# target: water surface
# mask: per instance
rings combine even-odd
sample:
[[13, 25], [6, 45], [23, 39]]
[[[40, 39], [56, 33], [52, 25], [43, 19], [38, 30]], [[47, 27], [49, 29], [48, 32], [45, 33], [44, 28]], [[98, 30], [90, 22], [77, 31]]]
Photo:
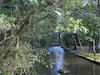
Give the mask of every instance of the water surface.
[[[40, 64], [38, 64], [37, 71], [40, 75], [100, 75], [100, 66], [89, 61], [76, 56], [72, 54], [70, 54], [64, 53], [64, 57], [61, 53], [58, 52], [60, 51], [58, 51], [60, 47], [58, 48], [57, 47], [54, 49], [58, 49], [56, 50], [54, 51], [58, 53], [58, 56], [56, 56], [56, 54], [52, 52], [52, 51], [51, 49], [51, 54], [50, 54], [48, 59], [45, 61], [50, 62], [56, 62], [56, 64], [53, 68], [49, 69], [47, 69], [44, 65]], [[69, 74], [61, 74], [57, 73], [57, 70], [61, 68], [66, 68], [71, 71], [70, 72]], [[58, 60], [58, 64], [57, 62]], [[61, 51], [62, 53], [62, 50]]]

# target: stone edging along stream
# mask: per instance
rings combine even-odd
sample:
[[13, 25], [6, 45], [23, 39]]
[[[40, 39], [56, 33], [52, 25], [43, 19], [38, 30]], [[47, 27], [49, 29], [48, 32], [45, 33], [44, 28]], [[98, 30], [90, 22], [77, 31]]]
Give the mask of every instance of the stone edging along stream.
[[93, 63], [100, 65], [100, 61], [97, 61], [90, 57], [86, 57], [86, 56], [72, 51], [73, 50], [68, 50], [66, 47], [62, 46], [60, 47], [64, 47], [63, 48], [65, 52], [71, 53], [77, 56], [85, 59]]

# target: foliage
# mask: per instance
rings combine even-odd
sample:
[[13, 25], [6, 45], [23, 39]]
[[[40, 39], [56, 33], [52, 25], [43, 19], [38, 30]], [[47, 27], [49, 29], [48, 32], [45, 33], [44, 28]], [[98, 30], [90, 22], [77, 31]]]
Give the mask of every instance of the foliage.
[[15, 27], [15, 24], [14, 23], [16, 19], [13, 17], [7, 17], [6, 15], [2, 14], [0, 14], [0, 31], [5, 32], [3, 31], [7, 31]]
[[[28, 44], [25, 43], [25, 44], [22, 43], [20, 47], [17, 49], [16, 49], [12, 46], [10, 46], [10, 47], [6, 49], [2, 46], [0, 46], [0, 49], [3, 51], [0, 51], [0, 53], [1, 57], [0, 55], [1, 62], [0, 60], [0, 65], [4, 65], [0, 68], [1, 74], [4, 74], [8, 72], [8, 73], [12, 74], [16, 73], [14, 74], [30, 74], [31, 73], [30, 70], [31, 72], [30, 68], [34, 67], [33, 69], [35, 69], [35, 62], [37, 62], [35, 61], [40, 62], [46, 65], [45, 58], [45, 57], [48, 53], [49, 52], [45, 52], [45, 49], [41, 49], [41, 52], [40, 49], [33, 47], [32, 47]], [[36, 70], [32, 71], [34, 74], [35, 71]], [[9, 53], [8, 51], [9, 49]]]
[[[29, 74], [31, 70], [29, 69], [34, 69], [34, 73], [33, 74], [37, 75], [37, 73], [35, 71], [35, 66], [36, 66], [35, 62], [37, 62], [41, 63], [50, 68], [51, 65], [52, 68], [52, 64], [50, 65], [47, 65], [47, 63], [45, 61], [46, 56], [48, 53], [45, 48], [46, 48], [50, 45], [57, 43], [61, 44], [64, 43], [65, 40], [62, 39], [68, 39], [71, 45], [74, 45], [73, 41], [79, 39], [82, 43], [85, 42], [84, 46], [85, 45], [88, 45], [85, 43], [89, 42], [93, 42], [93, 39], [96, 39], [96, 45], [99, 41], [100, 35], [100, 22], [99, 9], [97, 0], [49, 0], [49, 2], [46, 1], [48, 0], [3, 0], [3, 3], [4, 4], [0, 5], [0, 67], [1, 65], [0, 71], [1, 73], [5, 73], [5, 75], [9, 73], [18, 74], [18, 75], [23, 74]], [[72, 34], [76, 34], [79, 35], [79, 38], [75, 37], [75, 39], [72, 38]], [[17, 45], [20, 45], [19, 48], [16, 49]], [[8, 37], [12, 37], [13, 34], [14, 36], [15, 37], [11, 38]], [[19, 37], [19, 38], [17, 37], [18, 35]], [[50, 15], [48, 16], [45, 15]]]

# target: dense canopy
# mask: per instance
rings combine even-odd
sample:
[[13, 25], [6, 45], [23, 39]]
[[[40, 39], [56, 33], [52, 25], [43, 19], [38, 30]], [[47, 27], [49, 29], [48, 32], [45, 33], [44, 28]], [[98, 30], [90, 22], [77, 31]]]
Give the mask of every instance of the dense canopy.
[[[51, 46], [56, 45], [63, 45], [67, 47], [68, 48], [72, 48], [81, 51], [93, 53], [95, 55], [100, 52], [100, 0], [0, 0], [0, 73], [3, 75], [22, 75], [24, 74], [29, 75], [31, 71], [30, 72], [30, 68], [33, 68], [34, 70], [32, 74], [37, 75], [37, 73], [35, 70], [35, 62], [39, 62], [47, 66], [51, 66], [44, 61], [46, 56], [49, 54], [46, 49]], [[88, 51], [85, 47], [89, 47]]]

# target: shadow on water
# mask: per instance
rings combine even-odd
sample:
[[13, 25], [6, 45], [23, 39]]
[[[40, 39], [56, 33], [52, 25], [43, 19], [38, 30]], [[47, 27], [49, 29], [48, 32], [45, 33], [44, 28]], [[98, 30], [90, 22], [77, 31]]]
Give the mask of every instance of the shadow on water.
[[[50, 63], [53, 62], [57, 63], [56, 64], [53, 68], [49, 69], [47, 68], [43, 65], [38, 63], [36, 68], [38, 73], [41, 75], [100, 75], [100, 66], [96, 64], [90, 62], [84, 59], [78, 57], [72, 54], [70, 54], [64, 53], [63, 49], [59, 46], [54, 46], [47, 49], [51, 52], [49, 56], [48, 55], [49, 59], [45, 60]], [[61, 69], [62, 68], [66, 68], [71, 71], [69, 72], [71, 73], [65, 74], [61, 74], [57, 72], [60, 68]]]

